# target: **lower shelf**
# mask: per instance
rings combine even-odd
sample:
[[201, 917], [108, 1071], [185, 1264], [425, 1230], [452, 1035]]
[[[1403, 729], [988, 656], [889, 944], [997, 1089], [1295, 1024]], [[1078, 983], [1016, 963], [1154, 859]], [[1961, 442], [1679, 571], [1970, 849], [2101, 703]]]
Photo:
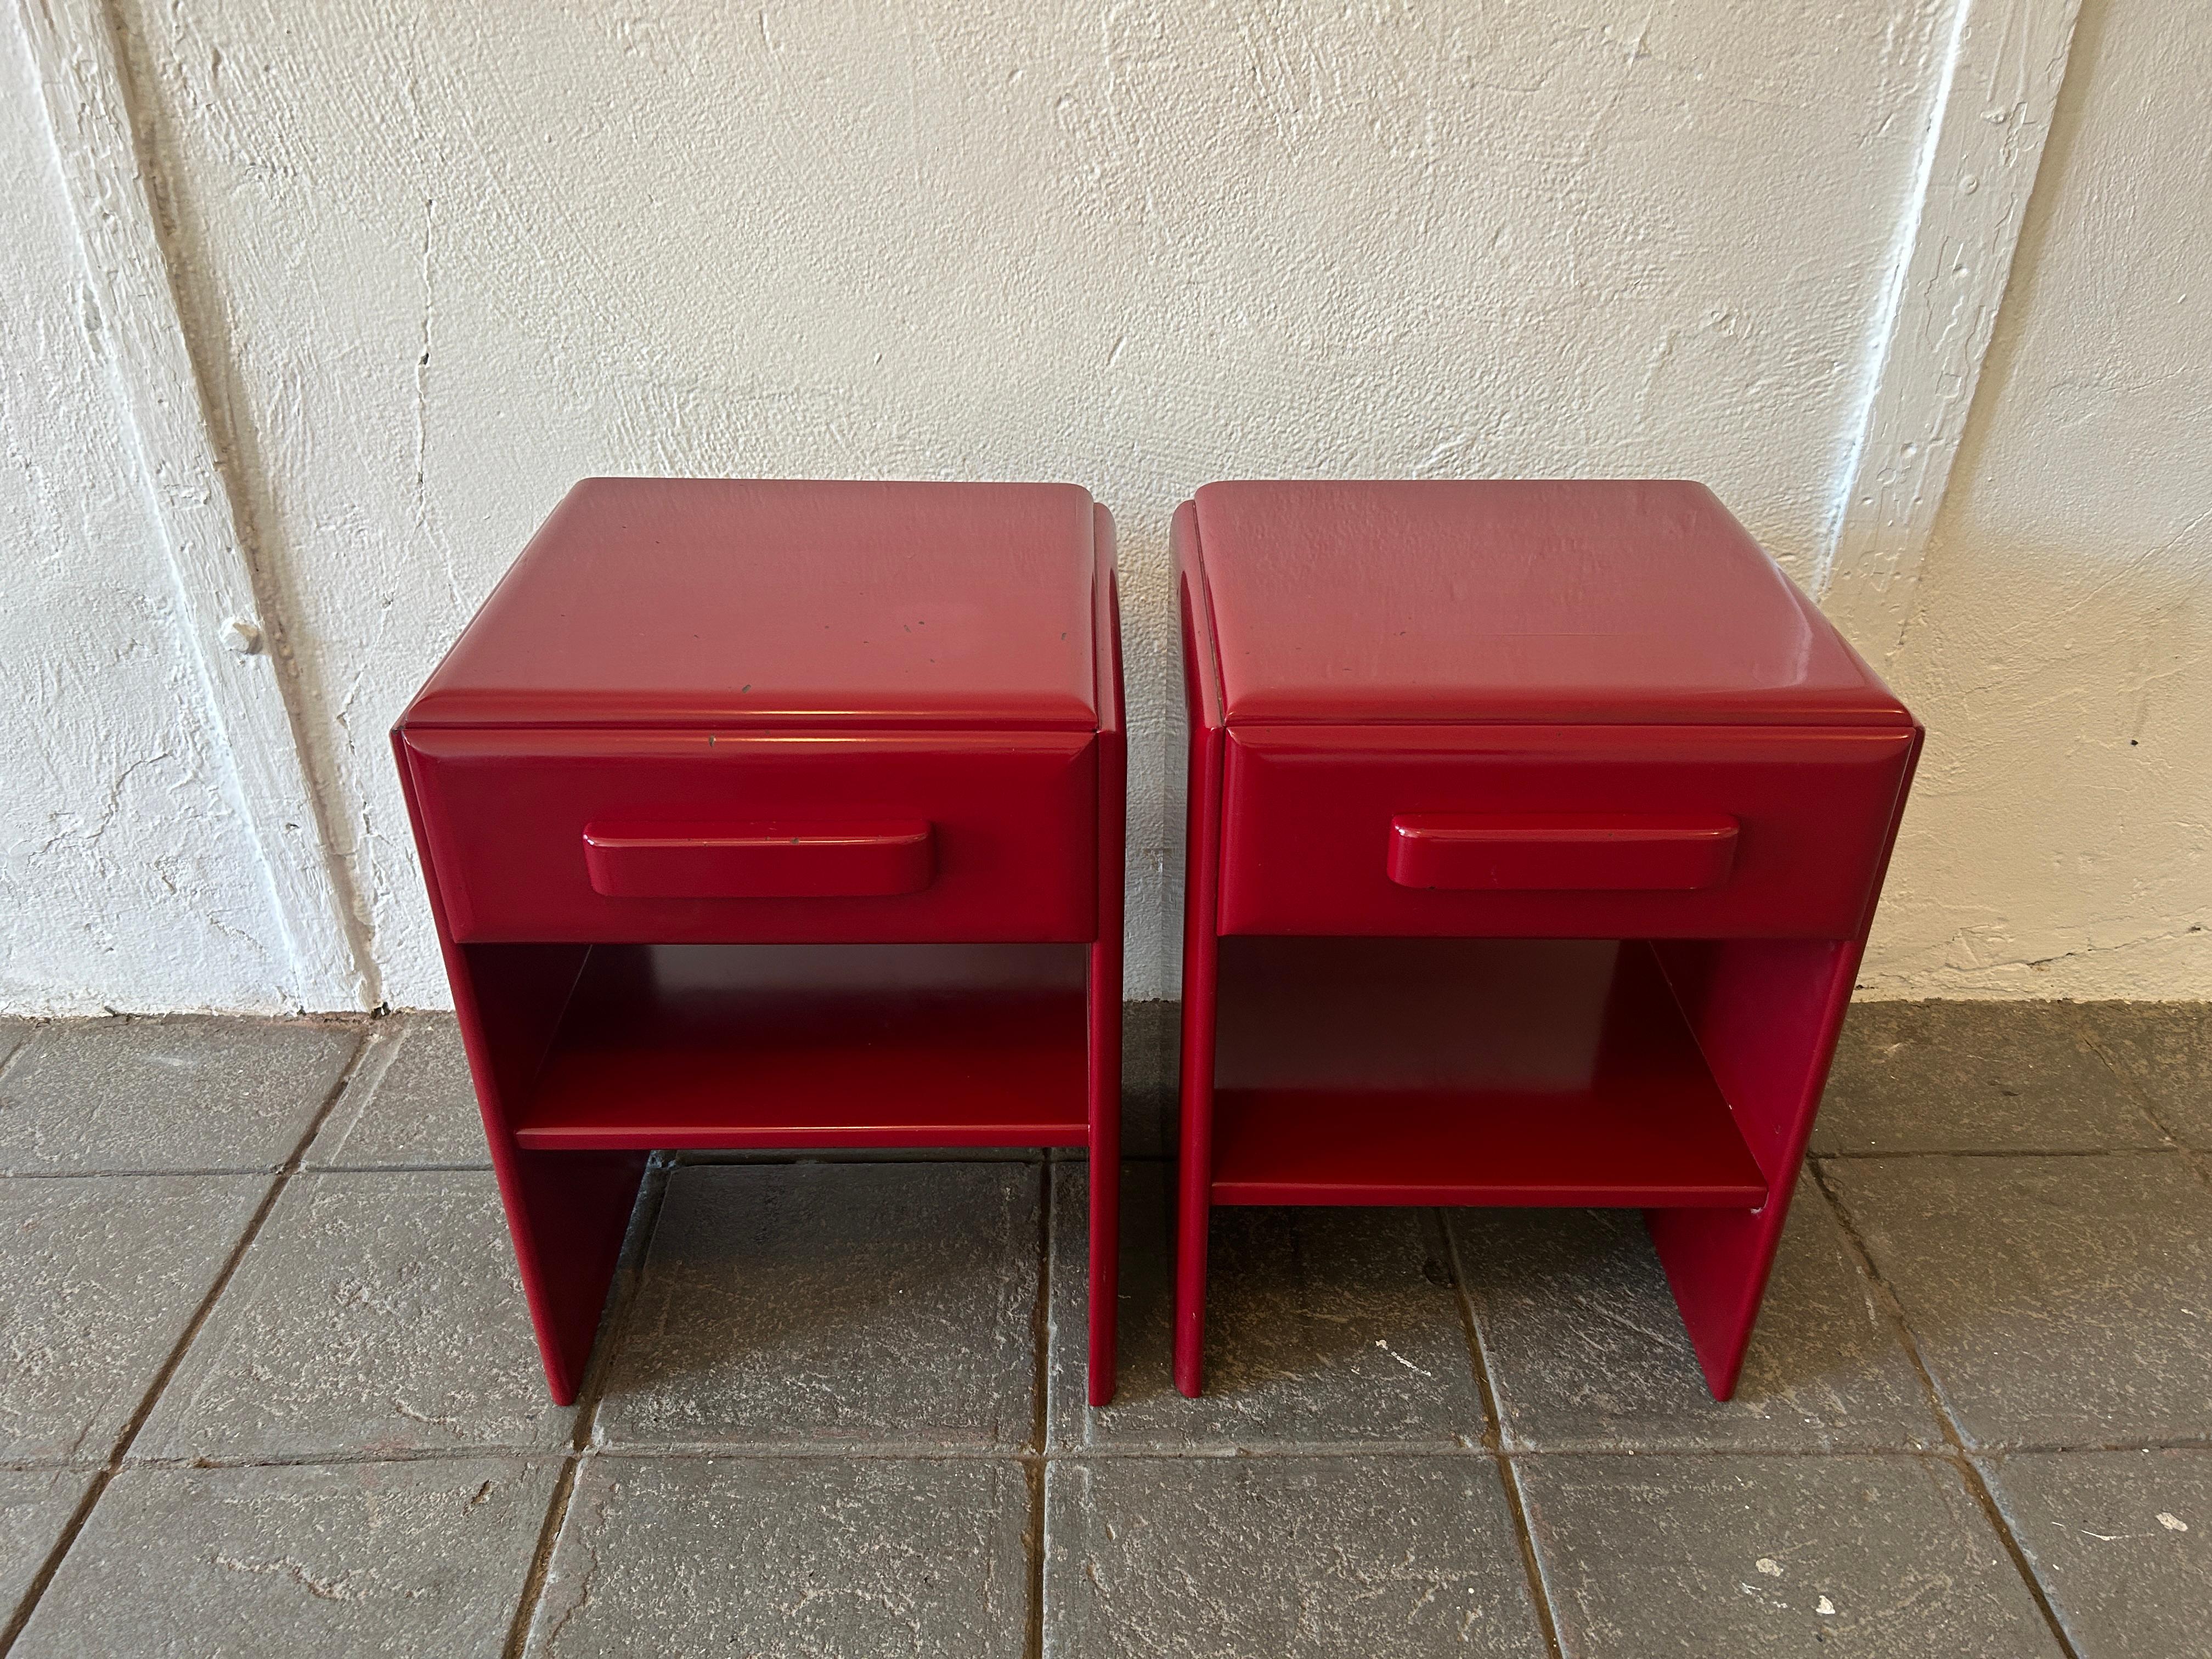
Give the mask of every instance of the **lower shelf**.
[[1233, 937], [1220, 940], [1212, 1195], [1221, 1204], [1352, 1204], [1756, 1207], [1768, 1189], [1648, 947], [1639, 942]]
[[538, 1150], [1084, 1145], [1089, 1136], [1083, 945], [834, 946], [600, 945], [592, 949], [547, 1060], [514, 1127], [520, 1145]]

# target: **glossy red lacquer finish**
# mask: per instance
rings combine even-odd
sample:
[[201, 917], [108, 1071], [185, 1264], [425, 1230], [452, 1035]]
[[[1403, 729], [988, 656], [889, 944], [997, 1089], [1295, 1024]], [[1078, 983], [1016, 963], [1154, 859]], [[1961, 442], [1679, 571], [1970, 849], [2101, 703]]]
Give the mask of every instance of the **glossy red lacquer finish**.
[[393, 732], [394, 748], [550, 1389], [573, 1401], [650, 1147], [1087, 1145], [1091, 1156], [1091, 1398], [1102, 1404], [1114, 1390], [1124, 761], [1111, 520], [1077, 488], [599, 479], [579, 485], [546, 524]]
[[1392, 818], [1387, 868], [1392, 882], [1408, 888], [1455, 890], [1691, 890], [1719, 885], [1731, 872], [1741, 823], [1723, 814], [1550, 813], [1401, 814]]
[[1214, 483], [1196, 493], [1193, 532], [1204, 550], [1222, 700], [1228, 724], [1499, 723], [1913, 725], [1909, 714], [1704, 485], [1678, 481]]
[[607, 897], [668, 899], [883, 897], [917, 893], [930, 884], [935, 873], [933, 826], [924, 819], [842, 823], [814, 821], [601, 822], [586, 824], [583, 833], [586, 866], [594, 891]]
[[1607, 483], [1212, 484], [1174, 522], [1191, 732], [1176, 1376], [1186, 1394], [1201, 1387], [1206, 1221], [1213, 1203], [1595, 1204], [1642, 1207], [1713, 1392], [1732, 1392], [1792, 1190], [1921, 739], [1911, 717], [1701, 486]]
[[666, 729], [890, 727], [1096, 730], [1099, 713], [1091, 617], [1094, 503], [1073, 485], [605, 478], [580, 482], [562, 501], [409, 708], [409, 726], [569, 726]]
[[[1723, 726], [1720, 725], [1230, 726], [1225, 750], [1222, 927], [1228, 932], [1657, 937], [1856, 935], [1866, 924], [1915, 733], [1887, 728]], [[1574, 885], [1413, 890], [1389, 872], [1393, 823], [1402, 816], [1485, 814], [1727, 815], [1739, 826], [1727, 882], [1626, 890], [1601, 879]]]
[[1765, 1202], [1768, 1186], [1675, 1007], [1650, 946], [1641, 941], [1229, 937], [1220, 940], [1212, 1194], [1214, 1203], [1748, 1206]]
[[[806, 942], [834, 939], [921, 942], [1091, 939], [1097, 930], [1096, 828], [1100, 811], [1097, 732], [946, 731], [842, 734], [508, 729], [418, 731], [409, 726], [403, 737], [429, 817], [430, 852], [457, 938], [466, 940]], [[763, 895], [744, 903], [702, 902], [710, 896], [611, 897], [593, 881], [586, 838], [594, 827], [648, 821], [696, 824], [896, 817], [930, 827], [931, 878], [921, 889], [890, 895], [850, 894], [835, 902]]]

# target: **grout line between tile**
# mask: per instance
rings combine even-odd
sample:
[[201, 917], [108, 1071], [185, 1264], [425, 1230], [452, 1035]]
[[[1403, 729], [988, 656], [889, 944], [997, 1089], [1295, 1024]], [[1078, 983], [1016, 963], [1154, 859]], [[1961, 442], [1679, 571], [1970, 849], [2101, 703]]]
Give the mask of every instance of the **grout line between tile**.
[[1473, 1377], [1478, 1389], [1484, 1416], [1480, 1448], [1487, 1452], [1501, 1451], [1504, 1437], [1502, 1415], [1458, 1253], [1456, 1241], [1441, 1209], [1429, 1212], [1431, 1227], [1443, 1253], [1441, 1258], [1451, 1277], [1455, 1304], [1461, 1322]]
[[617, 1353], [627, 1335], [642, 1280], [644, 1261], [659, 1224], [671, 1167], [656, 1154], [647, 1163], [603, 1311], [599, 1332], [579, 1394], [570, 1440], [526, 1573], [502, 1650], [503, 1659], [521, 1659], [584, 1462], [593, 1452], [597, 1414]]
[[514, 1613], [501, 1650], [502, 1659], [521, 1659], [548, 1576], [552, 1555], [562, 1530], [580, 1473], [582, 1455], [572, 1448], [563, 1457], [535, 1547], [530, 1559]]
[[40, 1024], [21, 1036], [21, 1039], [4, 1053], [0, 1053], [0, 1082], [4, 1082], [8, 1075], [18, 1062], [43, 1036], [47, 1028], [44, 1024]]
[[1890, 1151], [1814, 1151], [1808, 1157], [1821, 1162], [1876, 1162], [1942, 1158], [1984, 1159], [2032, 1158], [2098, 1158], [2155, 1155], [2181, 1150], [2176, 1142], [2118, 1146], [2057, 1148], [2023, 1147], [1985, 1148], [1917, 1149]]
[[207, 1178], [240, 1176], [276, 1177], [282, 1172], [283, 1164], [263, 1164], [252, 1166], [82, 1170], [0, 1170], [0, 1180], [13, 1182], [57, 1182], [109, 1180], [131, 1181], [165, 1178]]
[[1038, 1187], [1037, 1275], [1031, 1318], [1033, 1355], [1033, 1394], [1030, 1452], [1041, 1457], [1049, 1447], [1048, 1393], [1050, 1380], [1049, 1338], [1053, 1233], [1054, 1223], [1054, 1172], [1048, 1166], [1040, 1167]]
[[2181, 1155], [2185, 1164], [2208, 1188], [2212, 1188], [2212, 1153], [2201, 1152], [2193, 1149], [2184, 1149]]
[[[831, 1461], [908, 1462], [1022, 1462], [1048, 1467], [1119, 1462], [1264, 1462], [1276, 1460], [1428, 1460], [1508, 1456], [1525, 1462], [1617, 1457], [1647, 1462], [1899, 1460], [1955, 1462], [1961, 1454], [1950, 1447], [1662, 1447], [1586, 1444], [1524, 1447], [1505, 1453], [1466, 1443], [1316, 1443], [1271, 1447], [1224, 1445], [1203, 1449], [1155, 1444], [1078, 1448], [1037, 1455], [1005, 1448], [952, 1448], [933, 1443], [860, 1447], [697, 1443], [631, 1443], [567, 1449], [490, 1444], [399, 1450], [335, 1449], [252, 1458], [134, 1459], [129, 1468], [164, 1474], [247, 1469], [287, 1469], [577, 1457], [668, 1462], [688, 1461]], [[2212, 1452], [2212, 1439], [2078, 1444], [2027, 1443], [1990, 1445], [1963, 1454], [1971, 1458]], [[0, 1474], [88, 1474], [97, 1467], [83, 1463], [16, 1462], [0, 1463]]]
[[2185, 1144], [2160, 1114], [2149, 1095], [2139, 1087], [2100, 1039], [2081, 1004], [2063, 1005], [2075, 1037], [2104, 1063], [2118, 1085], [2174, 1148], [2181, 1148]]
[[343, 1174], [489, 1173], [494, 1168], [487, 1160], [471, 1163], [371, 1164], [313, 1164], [305, 1172], [316, 1175]]
[[1045, 1576], [1045, 1462], [1041, 1458], [1024, 1458], [1021, 1461], [1029, 1510], [1024, 1542], [1026, 1553], [1026, 1601], [1024, 1650], [1025, 1659], [1042, 1659], [1046, 1640]]
[[[413, 1029], [404, 1022], [380, 1021], [368, 1035], [363, 1057], [340, 1094], [339, 1104], [359, 1093], [365, 1104], [372, 1102], [408, 1045]], [[307, 1151], [313, 1152], [312, 1141]]]
[[883, 1461], [999, 1462], [1012, 1460], [1047, 1465], [1124, 1460], [1220, 1461], [1313, 1457], [1469, 1457], [1492, 1455], [1487, 1449], [1466, 1442], [1360, 1443], [1338, 1442], [1254, 1446], [1226, 1443], [1194, 1450], [1185, 1445], [1139, 1443], [1108, 1447], [1084, 1445], [1039, 1453], [1016, 1446], [893, 1441], [854, 1444], [684, 1442], [601, 1443], [590, 1449], [593, 1455], [669, 1459], [713, 1457], [801, 1460], [841, 1458]]
[[2035, 1574], [2025, 1552], [1991, 1495], [1978, 1468], [1963, 1452], [1951, 1462], [1960, 1473], [1969, 1495], [1980, 1507], [2043, 1616], [2066, 1659], [2081, 1659], [2048, 1595]]
[[1814, 1182], [1832, 1212], [1861, 1273], [1875, 1290], [1877, 1301], [1895, 1325], [1949, 1448], [1945, 1460], [1958, 1472], [1971, 1498], [1978, 1504], [2016, 1570], [2065, 1659], [2081, 1659], [2046, 1593], [1967, 1452], [1962, 1433], [1936, 1385], [1897, 1292], [1881, 1271], [1827, 1171], [1816, 1162], [1812, 1166]]
[[[129, 1468], [164, 1474], [247, 1469], [315, 1468], [560, 1457], [667, 1462], [694, 1460], [977, 1462], [1033, 1462], [1045, 1467], [1126, 1461], [1262, 1462], [1280, 1459], [1440, 1459], [1504, 1455], [1524, 1461], [1621, 1457], [1649, 1462], [1749, 1459], [1763, 1461], [1912, 1460], [1954, 1462], [1960, 1454], [1949, 1447], [1844, 1446], [1787, 1448], [1628, 1446], [1576, 1443], [1498, 1451], [1464, 1443], [1316, 1443], [1272, 1447], [1224, 1445], [1200, 1449], [1159, 1444], [1078, 1448], [1037, 1455], [1005, 1448], [950, 1448], [939, 1443], [860, 1447], [696, 1443], [629, 1443], [567, 1449], [491, 1444], [399, 1450], [331, 1449], [250, 1458], [133, 1459]], [[2212, 1452], [2212, 1439], [2098, 1443], [2008, 1443], [1982, 1447], [1964, 1454], [1970, 1458]], [[88, 1474], [98, 1467], [86, 1463], [11, 1462], [0, 1464], [0, 1474]]]
[[292, 1177], [298, 1172], [311, 1145], [375, 1044], [374, 1034], [363, 1029], [289, 1158], [276, 1170], [255, 1211], [131, 1415], [23, 1595], [12, 1619], [0, 1632], [0, 1659], [13, 1649], [62, 1564], [198, 1335], [207, 1322]]
[[1544, 1579], [1516, 1467], [1503, 1452], [1504, 1425], [1495, 1386], [1453, 1231], [1442, 1210], [1431, 1211], [1431, 1223], [1442, 1244], [1466, 1339], [1472, 1372], [1479, 1391], [1485, 1416], [1484, 1446], [1493, 1456], [1522, 1554], [1524, 1574], [1542, 1638], [1552, 1659], [1563, 1659], [1564, 1648]]

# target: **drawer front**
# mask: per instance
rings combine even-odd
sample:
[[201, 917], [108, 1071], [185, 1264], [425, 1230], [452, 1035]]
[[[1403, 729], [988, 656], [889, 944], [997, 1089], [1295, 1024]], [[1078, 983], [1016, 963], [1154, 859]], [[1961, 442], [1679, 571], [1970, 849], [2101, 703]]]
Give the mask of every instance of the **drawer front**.
[[1227, 744], [1218, 927], [1224, 933], [1553, 937], [1860, 937], [1869, 917], [1919, 734], [1910, 729], [1381, 726], [1231, 728]]
[[1089, 940], [1096, 930], [1097, 759], [1093, 734], [975, 732], [853, 737], [437, 730], [409, 732], [404, 738], [432, 866], [457, 941], [683, 942], [963, 942]]

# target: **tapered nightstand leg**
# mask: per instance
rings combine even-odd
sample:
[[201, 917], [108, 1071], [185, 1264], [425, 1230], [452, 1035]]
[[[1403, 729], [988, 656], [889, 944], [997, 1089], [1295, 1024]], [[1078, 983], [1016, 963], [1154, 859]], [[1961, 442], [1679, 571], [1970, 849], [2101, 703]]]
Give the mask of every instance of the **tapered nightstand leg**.
[[1103, 940], [1092, 947], [1090, 975], [1090, 1054], [1091, 1129], [1089, 1179], [1089, 1322], [1088, 1401], [1095, 1407], [1110, 1403], [1115, 1390], [1119, 1288], [1121, 1136], [1121, 955], [1117, 926], [1111, 941]]
[[1768, 1178], [1769, 1199], [1759, 1210], [1676, 1209], [1647, 1211], [1645, 1220], [1702, 1368], [1716, 1398], [1726, 1401], [1735, 1390], [1801, 1168], [1831, 1057], [1848, 1003], [1863, 950], [1855, 940], [1733, 940], [1657, 942], [1653, 948], [1750, 1151]]
[[536, 1152], [516, 1150], [495, 1161], [521, 1276], [551, 1395], [558, 1405], [573, 1405], [580, 1389], [648, 1155], [641, 1152]]
[[1200, 948], [1187, 940], [1184, 971], [1180, 1106], [1180, 1176], [1176, 1248], [1174, 1374], [1176, 1389], [1187, 1396], [1197, 1397], [1203, 1387], [1204, 1326], [1211, 1204], [1213, 1052], [1215, 1029], [1215, 944], [1209, 927]]

